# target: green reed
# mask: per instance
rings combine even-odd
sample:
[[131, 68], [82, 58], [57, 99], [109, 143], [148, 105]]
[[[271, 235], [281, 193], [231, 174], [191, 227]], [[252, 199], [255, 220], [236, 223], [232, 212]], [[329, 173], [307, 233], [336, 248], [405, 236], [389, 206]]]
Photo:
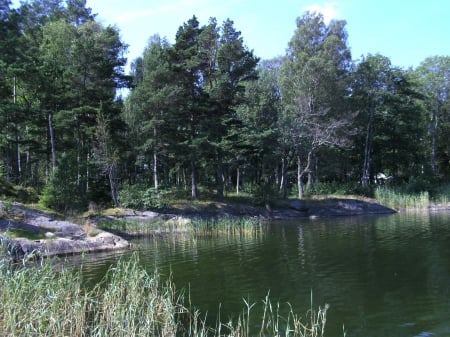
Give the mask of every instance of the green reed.
[[308, 312], [304, 321], [290, 309], [288, 316], [283, 318], [280, 312], [280, 305], [272, 306], [268, 296], [260, 303], [263, 307], [263, 317], [257, 318], [250, 317], [256, 304], [247, 303], [236, 321], [220, 322], [220, 316], [215, 326], [210, 327], [206, 323], [206, 318], [190, 304], [185, 306], [183, 292], [177, 291], [171, 279], [163, 282], [157, 273], [150, 275], [140, 266], [137, 256], [133, 255], [129, 261], [120, 261], [110, 269], [104, 279], [94, 288], [88, 291], [84, 288], [80, 272], [64, 269], [58, 271], [46, 262], [42, 266], [14, 267], [0, 259], [0, 336], [71, 336], [75, 337], [94, 336], [98, 337], [109, 336], [154, 336], [225, 337], [238, 336], [245, 337], [253, 335], [249, 326], [255, 326], [255, 319], [260, 327], [258, 336], [316, 337], [324, 334], [327, 308]]
[[409, 193], [405, 193], [400, 190], [397, 190], [393, 188], [382, 187], [378, 187], [375, 191], [375, 199], [385, 206], [395, 209], [424, 209], [428, 208], [430, 204], [430, 200], [429, 193], [425, 191], [423, 192], [413, 194]]
[[192, 220], [190, 225], [195, 237], [214, 236], [224, 235], [239, 236], [247, 236], [261, 233], [262, 229], [265, 227], [262, 221], [256, 218], [246, 217], [220, 217], [218, 218], [199, 218]]
[[12, 266], [3, 258], [0, 263], [0, 336], [83, 336], [83, 332], [86, 325], [86, 313], [90, 299], [82, 292], [80, 275], [73, 275], [68, 269], [57, 273], [49, 264], [45, 264], [41, 267], [21, 268]]
[[109, 220], [103, 221], [97, 224], [98, 228], [116, 233], [120, 235], [137, 236], [168, 234], [181, 234], [195, 237], [199, 237], [223, 235], [235, 235], [246, 236], [252, 234], [259, 233], [264, 226], [260, 219], [248, 217], [238, 217], [224, 216], [216, 218], [203, 218], [199, 217], [194, 219], [177, 217], [165, 220], [161, 219], [149, 221], [141, 221], [130, 219], [125, 219]]

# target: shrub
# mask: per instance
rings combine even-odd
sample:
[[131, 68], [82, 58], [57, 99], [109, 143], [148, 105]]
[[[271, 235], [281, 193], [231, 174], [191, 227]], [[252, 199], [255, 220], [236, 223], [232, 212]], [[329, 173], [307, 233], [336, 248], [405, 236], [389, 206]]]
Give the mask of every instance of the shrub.
[[168, 191], [161, 189], [149, 188], [144, 185], [140, 184], [134, 185], [125, 185], [119, 192], [119, 199], [121, 206], [128, 208], [139, 209], [163, 209], [168, 207]]
[[252, 194], [253, 198], [253, 200], [252, 201], [254, 205], [261, 206], [273, 206], [274, 201], [278, 198], [278, 193], [276, 189], [272, 184], [268, 183], [262, 183], [253, 188]]
[[81, 191], [77, 185], [77, 181], [72, 177], [77, 177], [77, 173], [72, 171], [77, 167], [72, 162], [70, 157], [65, 154], [62, 154], [59, 164], [55, 171], [44, 188], [40, 200], [41, 206], [63, 212], [65, 215], [70, 211], [84, 209], [87, 205], [86, 194]]
[[329, 182], [320, 182], [314, 184], [313, 195], [352, 195], [371, 196], [372, 192], [370, 188], [364, 188], [360, 183], [356, 182], [343, 183], [334, 181]]

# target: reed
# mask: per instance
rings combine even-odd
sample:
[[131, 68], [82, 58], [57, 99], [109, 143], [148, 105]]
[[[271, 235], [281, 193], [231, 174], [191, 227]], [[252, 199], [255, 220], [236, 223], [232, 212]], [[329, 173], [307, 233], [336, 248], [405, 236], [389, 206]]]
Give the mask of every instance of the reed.
[[375, 199], [385, 206], [396, 209], [424, 209], [428, 208], [430, 204], [430, 200], [429, 193], [425, 191], [423, 192], [413, 194], [409, 193], [402, 192], [401, 190], [397, 190], [393, 188], [381, 187], [375, 188]]
[[83, 336], [86, 324], [86, 311], [90, 300], [82, 291], [80, 275], [73, 275], [68, 269], [57, 273], [48, 263], [38, 268], [15, 268], [1, 259], [0, 266], [0, 335], [5, 336]]
[[[235, 321], [221, 322], [219, 317], [215, 325], [211, 327], [206, 324], [206, 315], [203, 315], [190, 304], [185, 307], [183, 292], [177, 292], [171, 279], [163, 282], [157, 273], [150, 275], [140, 266], [136, 254], [128, 261], [119, 261], [117, 265], [109, 270], [103, 281], [91, 290], [85, 290], [79, 271], [64, 269], [58, 271], [49, 264], [38, 266], [15, 268], [0, 259], [0, 336], [71, 336], [76, 337], [93, 336], [97, 337], [110, 336], [153, 336], [226, 337], [236, 336], [245, 337], [255, 335], [263, 336], [312, 337], [324, 336], [327, 306], [323, 309], [308, 312], [304, 321], [291, 308], [288, 316], [283, 318], [280, 312], [280, 305], [272, 306], [268, 296], [262, 301], [263, 317], [251, 317], [256, 304], [251, 304], [246, 301], [243, 311]], [[251, 330], [254, 326], [261, 327], [254, 334]]]
[[195, 219], [190, 223], [194, 237], [217, 236], [221, 235], [244, 236], [255, 235], [261, 233], [266, 226], [257, 218], [245, 217], [221, 217], [219, 218], [201, 218]]
[[141, 221], [126, 219], [111, 220], [103, 221], [97, 224], [98, 228], [112, 232], [120, 235], [129, 236], [148, 236], [164, 234], [182, 234], [191, 236], [195, 238], [199, 237], [225, 235], [233, 235], [246, 236], [260, 233], [264, 226], [262, 222], [258, 219], [249, 217], [236, 217], [225, 216], [216, 218], [197, 218], [189, 219], [176, 217], [168, 220], [163, 220]]
[[450, 203], [450, 184], [441, 184], [433, 191], [432, 200], [435, 205], [442, 205], [440, 206], [449, 205]]

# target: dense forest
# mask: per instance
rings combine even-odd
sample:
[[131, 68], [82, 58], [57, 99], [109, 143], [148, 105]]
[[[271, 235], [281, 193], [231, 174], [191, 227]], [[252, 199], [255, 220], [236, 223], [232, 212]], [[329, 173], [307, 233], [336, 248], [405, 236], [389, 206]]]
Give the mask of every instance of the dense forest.
[[125, 74], [127, 45], [115, 26], [105, 26], [98, 22], [85, 0], [36, 0], [22, 2], [19, 8], [12, 8], [10, 0], [0, 0], [0, 178], [37, 192], [43, 203], [58, 210], [83, 209], [90, 202], [118, 205], [138, 194], [151, 206], [157, 196], [167, 190], [187, 191], [186, 195], [193, 199], [202, 198], [203, 191], [221, 200], [229, 193], [275, 193], [283, 197], [294, 195], [301, 198], [325, 183], [349, 184], [362, 191], [377, 183], [377, 173], [386, 174], [390, 184], [415, 184], [418, 190], [450, 179], [450, 143], [447, 138], [450, 133], [450, 56], [430, 56], [415, 69], [406, 69], [393, 65], [388, 57], [368, 54], [357, 61], [353, 60], [347, 41], [346, 22], [339, 19], [326, 24], [321, 14], [306, 12], [297, 18], [295, 31], [283, 56], [269, 60], [260, 60], [245, 43], [244, 38], [231, 19], [219, 24], [215, 18], [201, 24], [195, 16], [180, 24], [173, 43], [150, 32], [148, 45], [141, 56], [132, 61], [130, 74]]

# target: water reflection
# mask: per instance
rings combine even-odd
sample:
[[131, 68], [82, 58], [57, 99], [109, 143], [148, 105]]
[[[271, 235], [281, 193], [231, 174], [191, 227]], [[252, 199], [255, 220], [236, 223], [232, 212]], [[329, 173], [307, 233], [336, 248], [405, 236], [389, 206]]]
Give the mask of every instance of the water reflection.
[[[323, 220], [305, 220], [272, 223], [263, 231], [256, 235], [201, 238], [178, 237], [162, 239], [138, 240], [132, 243], [139, 252], [141, 262], [150, 271], [157, 269], [163, 276], [171, 274], [178, 289], [184, 288], [189, 290], [192, 303], [214, 321], [220, 305], [222, 319], [240, 313], [243, 307], [243, 298], [252, 302], [261, 302], [269, 291], [272, 301], [289, 302], [297, 312], [304, 313], [311, 307], [311, 293], [314, 307], [328, 303], [332, 306], [328, 313], [327, 336], [342, 336], [343, 324], [348, 336], [414, 336], [432, 333], [436, 336], [449, 336], [450, 330], [450, 215], [441, 214], [399, 214], [390, 216], [338, 218]], [[81, 261], [86, 280], [93, 282], [104, 274], [108, 267], [117, 261], [118, 255], [93, 255], [94, 259]], [[259, 314], [256, 308], [255, 317]]]

